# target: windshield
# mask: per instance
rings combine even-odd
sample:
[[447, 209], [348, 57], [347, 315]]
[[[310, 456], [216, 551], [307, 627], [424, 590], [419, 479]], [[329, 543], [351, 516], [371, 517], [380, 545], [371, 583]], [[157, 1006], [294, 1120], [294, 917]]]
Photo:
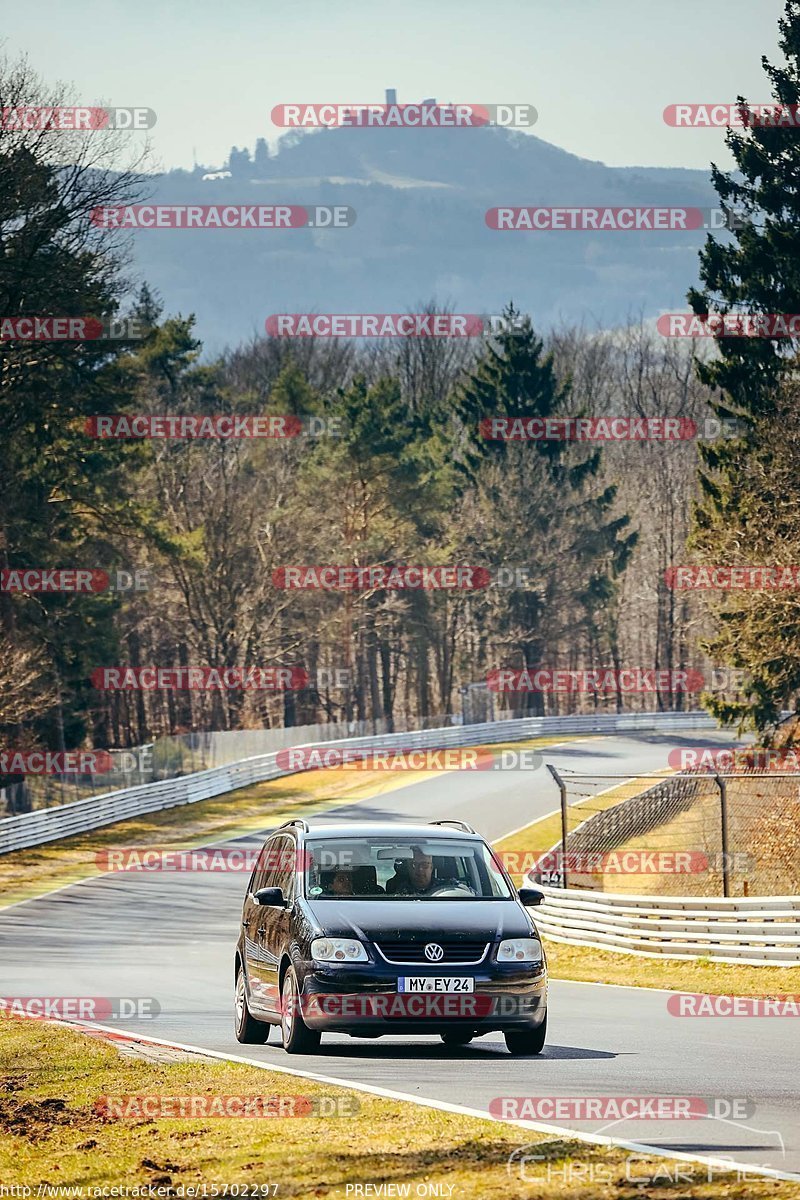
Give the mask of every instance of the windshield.
[[379, 899], [392, 900], [475, 900], [509, 899], [513, 895], [500, 870], [484, 843], [454, 838], [369, 838], [327, 838], [306, 842], [306, 895], [315, 900]]

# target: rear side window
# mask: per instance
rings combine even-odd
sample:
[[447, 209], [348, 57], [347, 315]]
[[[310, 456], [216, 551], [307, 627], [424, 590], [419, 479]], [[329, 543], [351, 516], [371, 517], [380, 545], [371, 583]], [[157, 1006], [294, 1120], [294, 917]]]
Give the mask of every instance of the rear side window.
[[293, 839], [283, 835], [267, 840], [259, 856], [259, 860], [251, 880], [250, 891], [254, 893], [264, 887], [281, 887], [286, 898], [294, 895], [294, 886], [295, 864], [297, 860], [297, 853]]
[[280, 852], [276, 848], [276, 842], [286, 840], [272, 837], [265, 842], [259, 854], [259, 858], [251, 878], [250, 891], [254, 893], [264, 887], [272, 886], [271, 877], [274, 873], [276, 864], [279, 859]]
[[270, 857], [270, 874], [269, 881], [263, 886], [273, 886], [281, 888], [285, 898], [291, 898], [294, 894], [295, 865], [297, 858], [297, 854], [294, 842], [291, 838], [284, 836], [275, 841]]

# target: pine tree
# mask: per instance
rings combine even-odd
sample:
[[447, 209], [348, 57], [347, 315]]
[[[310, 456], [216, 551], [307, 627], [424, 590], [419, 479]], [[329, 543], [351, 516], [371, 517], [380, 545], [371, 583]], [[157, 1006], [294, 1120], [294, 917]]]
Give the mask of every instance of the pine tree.
[[[724, 172], [712, 163], [712, 180], [725, 212], [738, 214], [744, 219], [734, 224], [733, 236], [721, 242], [709, 235], [700, 256], [700, 274], [704, 288], [689, 290], [690, 305], [697, 315], [711, 312], [800, 313], [800, 197], [795, 182], [800, 171], [800, 137], [796, 128], [776, 123], [773, 128], [748, 117], [748, 101], [739, 96], [740, 113], [749, 124], [742, 130], [730, 129], [726, 140], [739, 172]], [[751, 439], [754, 420], [773, 411], [780, 382], [793, 368], [798, 338], [730, 337], [717, 340], [718, 358], [697, 367], [700, 380], [718, 391], [713, 406], [719, 417], [738, 419], [743, 438], [700, 447], [705, 470], [700, 474], [704, 500], [697, 513], [701, 528], [713, 523], [736, 499], [737, 464]], [[776, 101], [797, 119], [800, 102], [800, 0], [787, 0], [785, 13], [779, 22], [780, 44], [788, 65], [774, 67], [764, 55], [761, 59]]]
[[[761, 60], [783, 119], [771, 126], [750, 115], [746, 98], [738, 97], [745, 129], [729, 131], [726, 139], [739, 171], [724, 173], [712, 164], [712, 179], [724, 210], [744, 217], [730, 238], [720, 242], [709, 236], [699, 258], [703, 289], [688, 292], [694, 313], [723, 312], [786, 314], [800, 313], [800, 195], [796, 182], [800, 169], [800, 133], [791, 123], [800, 111], [800, 0], [787, 0], [778, 40], [787, 65], [775, 66], [764, 56]], [[768, 480], [781, 468], [786, 436], [793, 421], [786, 422], [786, 409], [798, 403], [793, 381], [797, 360], [798, 338], [731, 337], [716, 339], [718, 357], [697, 366], [700, 379], [716, 391], [711, 403], [718, 417], [737, 419], [739, 437], [700, 445], [700, 494], [695, 509], [692, 545], [705, 562], [747, 566], [783, 562], [790, 543], [773, 536], [782, 526], [764, 527], [763, 494]], [[702, 647], [719, 662], [748, 670], [753, 680], [748, 697], [707, 696], [704, 701], [717, 716], [762, 730], [775, 720], [800, 680], [800, 633], [777, 596], [754, 593], [711, 598], [719, 629]]]
[[[498, 603], [496, 594], [486, 595], [485, 604], [498, 610], [484, 615], [486, 626], [499, 630], [498, 642], [520, 659], [519, 666], [561, 665], [551, 660], [566, 643], [576, 644], [582, 632], [590, 644], [609, 654], [612, 649], [604, 636], [605, 612], [613, 605], [616, 579], [625, 568], [636, 541], [636, 533], [628, 530], [629, 516], [616, 512], [616, 486], [597, 483], [601, 460], [600, 449], [586, 453], [557, 439], [523, 443], [487, 440], [480, 436], [481, 421], [494, 416], [553, 417], [570, 415], [570, 387], [557, 379], [553, 363], [527, 317], [521, 319], [512, 306], [506, 310], [503, 330], [488, 342], [484, 356], [457, 394], [456, 411], [464, 427], [464, 445], [458, 466], [476, 495], [465, 499], [474, 514], [475, 548], [482, 561], [508, 567], [522, 546], [531, 575], [529, 586], [511, 588]], [[533, 710], [542, 712], [541, 697], [529, 694], [525, 703]], [[513, 666], [506, 658], [498, 666]]]
[[[76, 341], [2, 340], [0, 355], [0, 568], [52, 565], [113, 568], [130, 565], [122, 550], [128, 535], [141, 536], [143, 521], [135, 497], [136, 449], [121, 442], [99, 441], [86, 434], [87, 419], [132, 404], [132, 394], [122, 386], [119, 365], [127, 354], [127, 343], [100, 338]], [[0, 128], [0, 313], [6, 316], [110, 317], [118, 313], [127, 289], [119, 249], [92, 225], [90, 215], [95, 206], [139, 199], [141, 183], [137, 175], [119, 168], [119, 152], [91, 138], [76, 143], [74, 135]], [[14, 745], [25, 736], [53, 750], [83, 743], [91, 722], [92, 696], [87, 677], [93, 667], [118, 655], [113, 619], [120, 600], [108, 594], [44, 593], [36, 596], [0, 594], [0, 657], [6, 670], [30, 681], [0, 719], [0, 742]], [[44, 85], [23, 59], [16, 65], [0, 58], [0, 108], [59, 105], [64, 99]]]

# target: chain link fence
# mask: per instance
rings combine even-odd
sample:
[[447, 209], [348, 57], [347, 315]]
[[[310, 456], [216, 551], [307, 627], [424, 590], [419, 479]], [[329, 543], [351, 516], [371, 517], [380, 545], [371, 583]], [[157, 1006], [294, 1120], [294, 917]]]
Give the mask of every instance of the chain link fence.
[[561, 791], [561, 838], [538, 862], [536, 875], [543, 884], [593, 891], [658, 896], [737, 897], [800, 894], [800, 773], [751, 770], [722, 774], [697, 771], [644, 775], [634, 779], [582, 775], [549, 767]]

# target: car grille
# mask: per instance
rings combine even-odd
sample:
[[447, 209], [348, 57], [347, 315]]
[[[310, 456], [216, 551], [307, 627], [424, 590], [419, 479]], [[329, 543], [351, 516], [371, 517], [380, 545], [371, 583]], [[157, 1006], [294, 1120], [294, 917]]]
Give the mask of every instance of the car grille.
[[[485, 941], [463, 940], [457, 942], [437, 941], [434, 937], [422, 942], [402, 941], [381, 944], [378, 948], [385, 959], [390, 962], [404, 964], [417, 964], [436, 967], [457, 964], [476, 963], [482, 960], [489, 946]], [[430, 942], [434, 942], [442, 947], [444, 954], [439, 960], [433, 961], [425, 957], [424, 948]]]

